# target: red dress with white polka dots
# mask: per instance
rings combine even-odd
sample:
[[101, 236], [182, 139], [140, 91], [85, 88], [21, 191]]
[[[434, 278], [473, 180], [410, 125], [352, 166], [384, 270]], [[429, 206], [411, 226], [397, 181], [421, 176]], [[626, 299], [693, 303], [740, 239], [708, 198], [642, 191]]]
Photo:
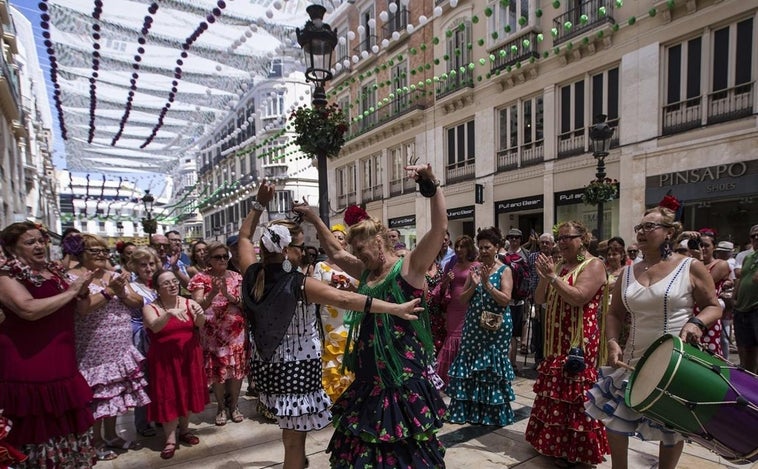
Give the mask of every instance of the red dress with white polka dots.
[[[545, 360], [538, 366], [538, 377], [534, 386], [536, 397], [526, 431], [526, 439], [540, 454], [586, 464], [597, 464], [603, 461], [603, 454], [610, 453], [605, 429], [600, 421], [590, 418], [585, 412], [584, 403], [587, 399], [586, 394], [597, 380], [596, 364], [600, 338], [599, 317], [604, 288], [602, 286], [589, 302], [581, 308], [570, 305], [557, 295], [553, 303], [548, 295], [548, 308], [554, 307], [553, 315], [548, 311], [547, 318], [556, 318], [545, 323]], [[582, 348], [586, 366], [585, 370], [574, 375], [567, 374], [563, 369], [571, 346], [573, 327], [578, 324], [579, 310], [582, 310], [583, 343]], [[573, 285], [580, 274], [565, 269], [559, 273], [563, 280]]]

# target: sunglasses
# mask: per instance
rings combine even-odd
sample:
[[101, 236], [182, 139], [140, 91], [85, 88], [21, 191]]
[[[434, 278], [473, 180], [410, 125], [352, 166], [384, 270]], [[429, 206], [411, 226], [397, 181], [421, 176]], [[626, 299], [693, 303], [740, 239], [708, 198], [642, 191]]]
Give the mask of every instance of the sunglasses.
[[555, 239], [557, 242], [566, 241], [578, 238], [579, 238], [583, 235], [576, 234], [574, 235], [565, 235], [557, 236]]
[[638, 250], [628, 250], [627, 253], [630, 254], [637, 254], [638, 252]]

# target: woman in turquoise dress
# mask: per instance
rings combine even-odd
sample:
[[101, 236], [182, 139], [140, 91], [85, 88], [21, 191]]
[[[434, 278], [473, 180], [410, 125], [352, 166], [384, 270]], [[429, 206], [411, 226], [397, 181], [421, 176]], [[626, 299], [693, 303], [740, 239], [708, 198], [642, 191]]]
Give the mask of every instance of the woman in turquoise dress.
[[[351, 311], [346, 316], [349, 332], [344, 361], [346, 368], [355, 373], [355, 380], [332, 407], [334, 432], [327, 450], [332, 468], [444, 468], [444, 449], [436, 434], [441, 427], [446, 408], [439, 393], [430, 380], [430, 372], [434, 351], [430, 332], [428, 311], [423, 311], [418, 320], [411, 321], [384, 314], [365, 314], [361, 311]], [[398, 257], [389, 241], [387, 228], [358, 207], [350, 207], [345, 213], [345, 223], [350, 226], [348, 238], [353, 253], [346, 252], [332, 237], [328, 228], [306, 204], [296, 205], [295, 210], [316, 227], [322, 246], [330, 257], [348, 274], [361, 280], [358, 293], [368, 294], [372, 298], [397, 303], [424, 296], [426, 271], [438, 253], [448, 227], [443, 192], [437, 188], [429, 165], [419, 165], [405, 168], [420, 183], [422, 195], [431, 198], [430, 229], [404, 258]]]
[[[492, 227], [480, 231], [476, 238], [481, 266], [471, 270], [461, 297], [462, 302], [469, 302], [464, 324], [460, 350], [448, 371], [449, 381], [446, 392], [451, 398], [448, 418], [449, 422], [501, 426], [505, 426], [514, 422], [514, 414], [510, 403], [516, 399], [511, 384], [515, 377], [514, 371], [508, 357], [513, 327], [508, 305], [511, 299], [512, 277], [510, 269], [498, 260], [497, 253], [502, 245], [502, 236], [497, 228]], [[502, 325], [496, 330], [485, 329], [479, 324], [483, 310], [503, 316]]]

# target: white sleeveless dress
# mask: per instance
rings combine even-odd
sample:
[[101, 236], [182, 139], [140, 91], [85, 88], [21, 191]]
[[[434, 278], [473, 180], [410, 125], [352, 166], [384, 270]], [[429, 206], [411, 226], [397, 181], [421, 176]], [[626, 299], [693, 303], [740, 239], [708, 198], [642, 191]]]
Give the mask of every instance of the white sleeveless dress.
[[[692, 316], [694, 302], [690, 277], [690, 266], [693, 258], [684, 258], [669, 275], [647, 287], [638, 283], [634, 275], [632, 266], [625, 267], [620, 280], [622, 284], [622, 302], [631, 315], [631, 325], [628, 338], [624, 346], [623, 361], [630, 365], [635, 366], [649, 346], [656, 340], [665, 334], [679, 335], [682, 328]], [[603, 422], [609, 431], [638, 437], [644, 440], [662, 441], [664, 445], [672, 445], [683, 440], [682, 436], [645, 417], [627, 406], [624, 401], [624, 395], [631, 372], [623, 368], [604, 367], [600, 368], [598, 383], [588, 392], [588, 401], [584, 404], [587, 414]]]

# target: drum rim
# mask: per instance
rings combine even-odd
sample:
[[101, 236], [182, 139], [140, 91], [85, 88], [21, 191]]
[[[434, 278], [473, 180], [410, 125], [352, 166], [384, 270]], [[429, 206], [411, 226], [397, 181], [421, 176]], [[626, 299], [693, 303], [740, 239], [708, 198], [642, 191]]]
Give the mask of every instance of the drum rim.
[[[665, 334], [650, 345], [636, 365], [634, 370], [630, 375], [625, 395], [625, 401], [628, 406], [638, 412], [643, 413], [655, 405], [665, 394], [677, 373], [683, 358], [683, 342], [679, 337], [672, 334]], [[667, 379], [665, 383], [658, 382], [654, 387], [652, 391], [658, 391], [656, 395], [652, 392], [647, 395], [636, 404], [632, 405], [632, 392], [638, 375], [649, 358], [661, 345], [670, 340], [672, 343], [672, 357], [669, 361], [665, 369], [661, 379]], [[672, 363], [672, 358], [674, 366], [672, 370], [670, 370]], [[650, 398], [652, 401], [645, 404]], [[646, 407], [639, 407], [644, 404]]]

